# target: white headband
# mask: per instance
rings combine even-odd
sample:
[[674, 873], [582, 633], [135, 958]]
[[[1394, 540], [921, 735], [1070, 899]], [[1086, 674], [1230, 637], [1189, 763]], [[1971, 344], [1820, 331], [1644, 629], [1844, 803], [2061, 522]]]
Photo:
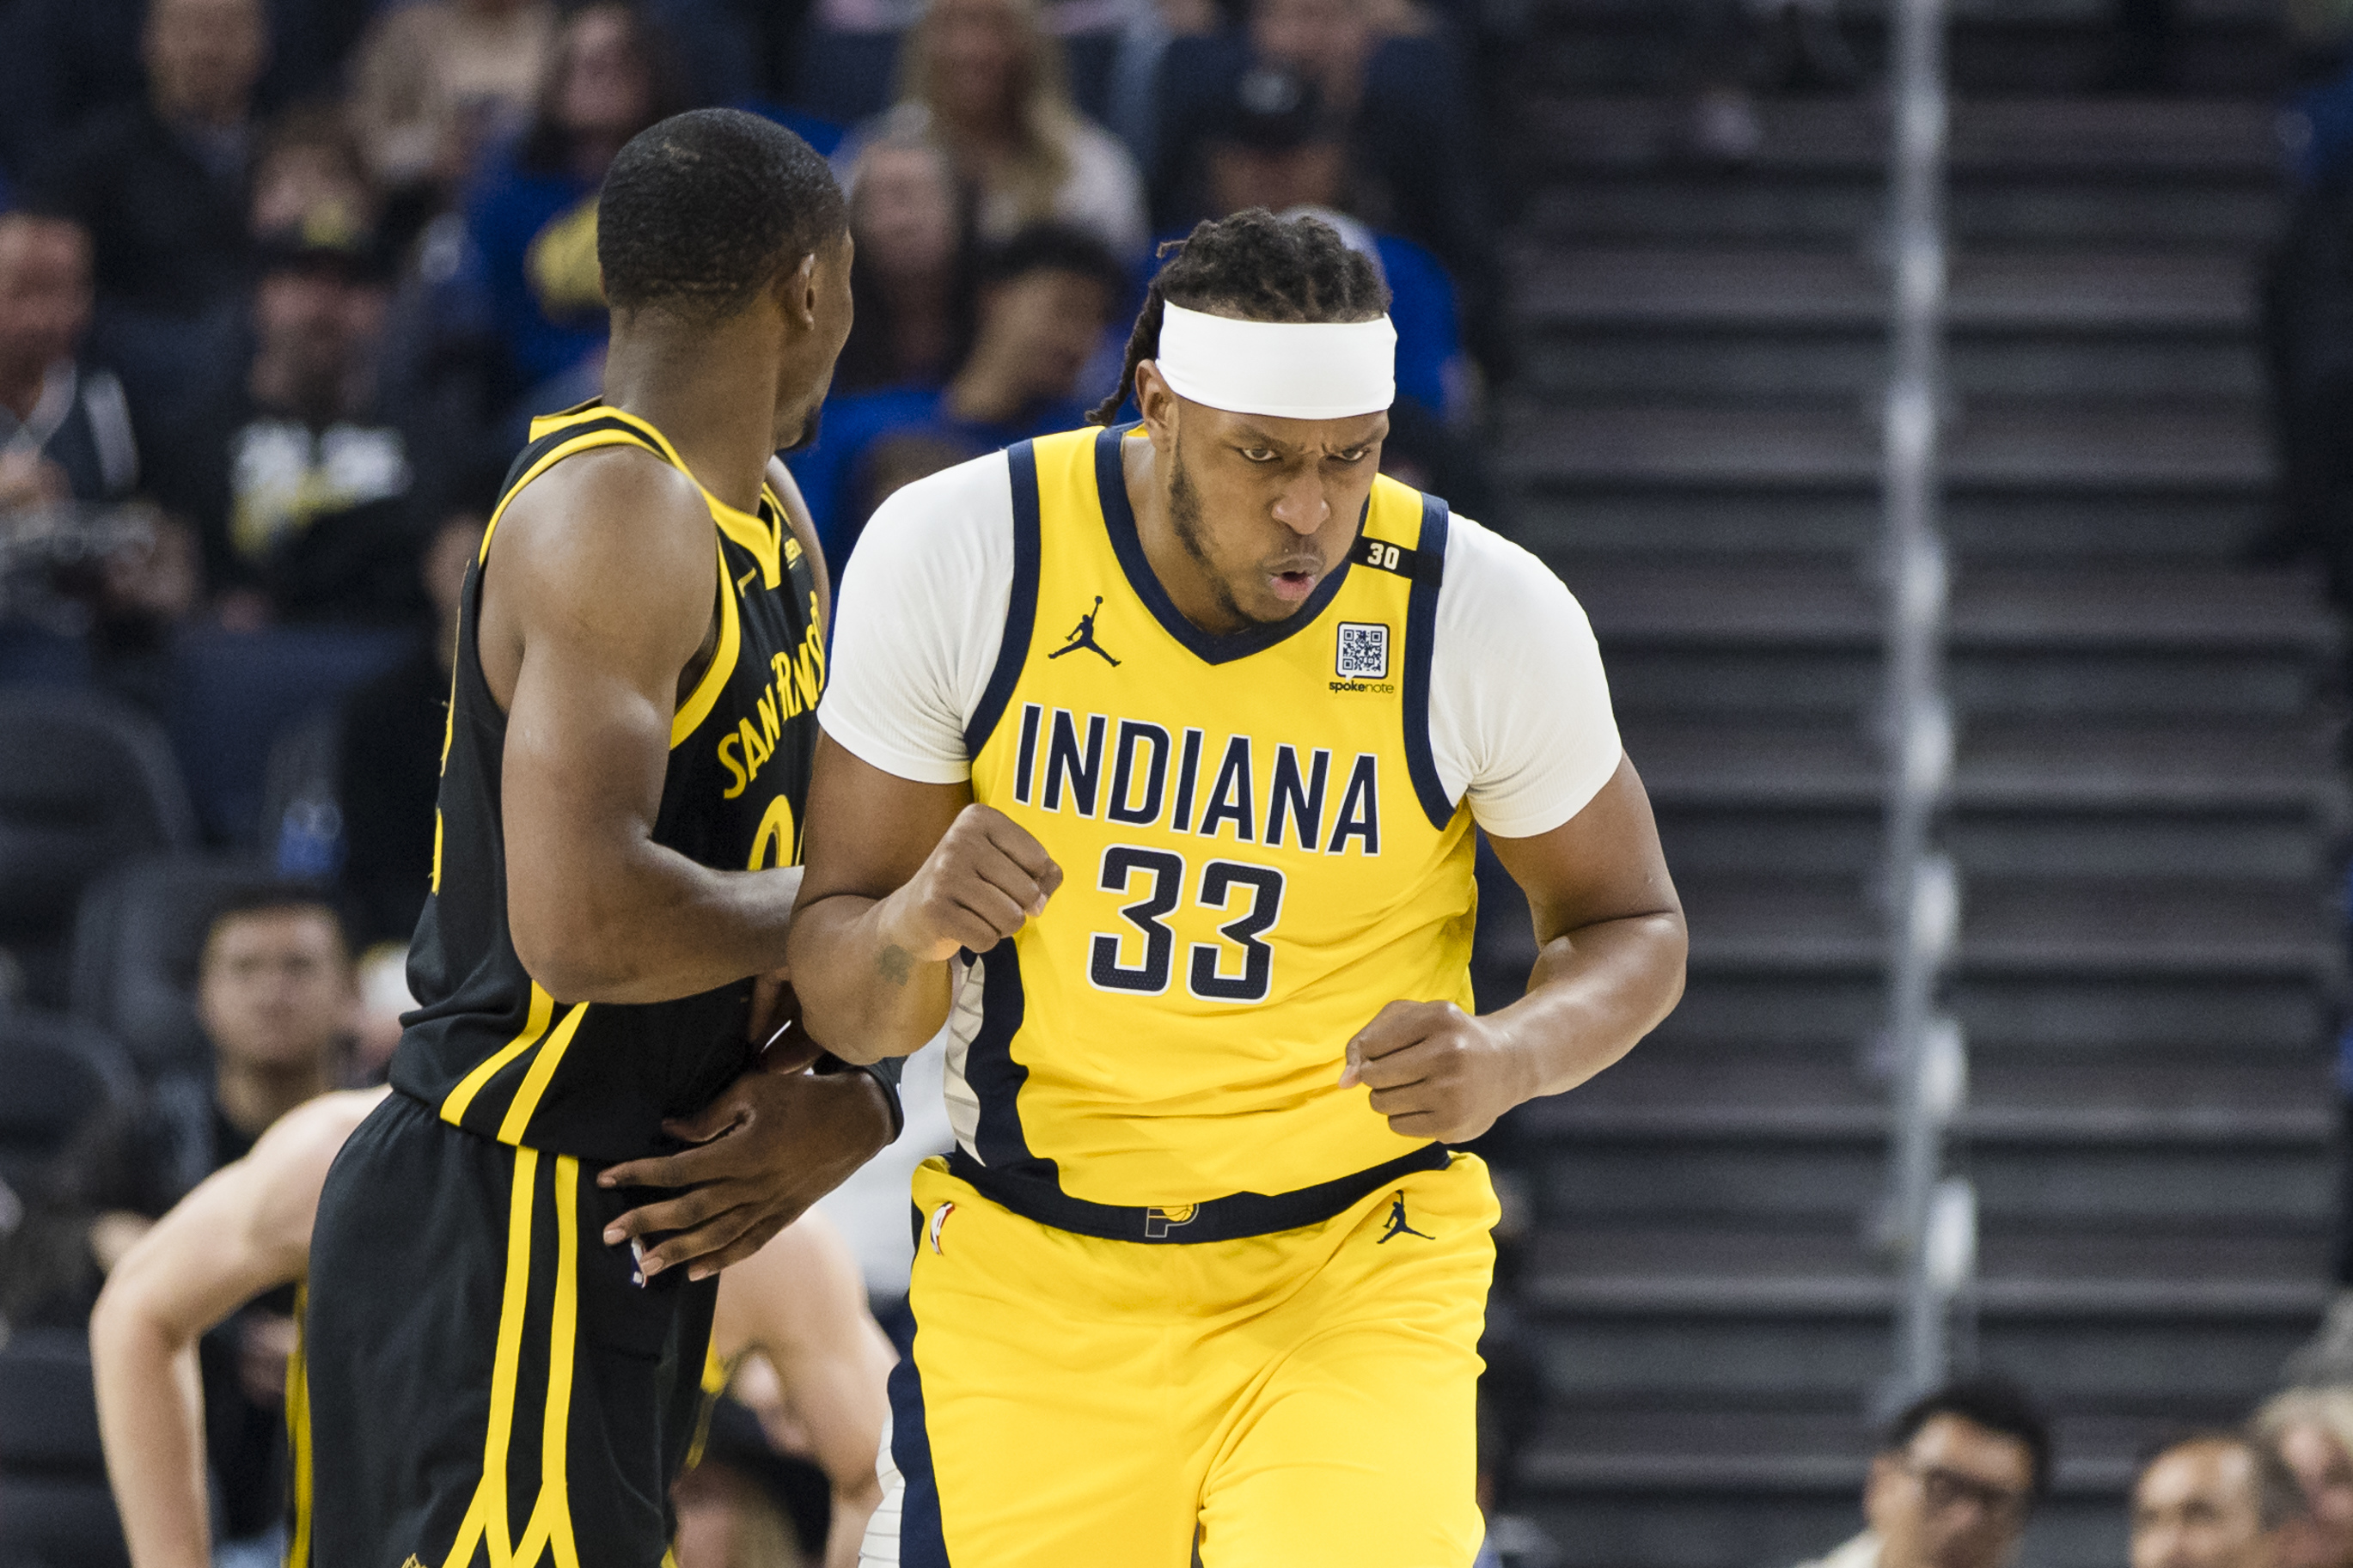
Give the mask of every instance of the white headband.
[[1280, 323], [1243, 321], [1196, 311], [1167, 303], [1155, 361], [1163, 378], [1181, 397], [1221, 410], [1303, 419], [1340, 418], [1386, 411], [1394, 401], [1396, 331], [1388, 317], [1351, 323]]

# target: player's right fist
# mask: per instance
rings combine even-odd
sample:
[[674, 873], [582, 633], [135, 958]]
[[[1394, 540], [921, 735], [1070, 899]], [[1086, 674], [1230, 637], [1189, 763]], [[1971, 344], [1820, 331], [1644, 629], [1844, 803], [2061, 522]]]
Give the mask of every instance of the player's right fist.
[[964, 807], [916, 875], [894, 898], [900, 906], [892, 921], [895, 943], [918, 963], [943, 963], [963, 948], [982, 953], [1018, 931], [1026, 921], [1043, 913], [1048, 900], [1061, 884], [1064, 874], [1035, 837], [998, 810], [977, 803]]

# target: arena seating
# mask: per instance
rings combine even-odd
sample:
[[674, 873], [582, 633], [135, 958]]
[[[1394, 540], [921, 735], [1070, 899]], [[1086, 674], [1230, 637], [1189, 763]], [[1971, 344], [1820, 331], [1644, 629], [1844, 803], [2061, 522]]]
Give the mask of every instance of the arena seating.
[[11, 1568], [128, 1568], [129, 1559], [107, 1486], [88, 1352], [79, 1334], [62, 1329], [24, 1331], [0, 1349], [0, 1562]]
[[16, 688], [0, 689], [0, 947], [24, 968], [28, 993], [36, 1002], [58, 1003], [65, 990], [66, 938], [82, 886], [109, 864], [143, 852], [184, 847], [195, 841], [195, 825], [185, 789], [162, 732], [151, 721], [84, 692]]
[[[1951, 449], [1959, 799], [1946, 840], [1963, 877], [1962, 950], [1951, 1002], [1968, 1030], [1973, 1074], [1962, 1157], [1982, 1200], [1976, 1348], [2057, 1407], [2062, 1468], [2025, 1561], [2062, 1568], [2124, 1560], [2122, 1490], [2137, 1447], [2165, 1424], [2232, 1421], [2264, 1394], [2326, 1299], [2334, 1173], [2329, 1006], [2343, 967], [2327, 872], [2344, 804], [2333, 761], [2337, 630], [2311, 580], [2238, 559], [2263, 522], [2267, 479], [2252, 284], [2280, 189], [2271, 118], [2284, 51], [2272, 22], [2232, 4], [2194, 10], [2182, 101], [2095, 98], [2105, 6], [2000, 6], [1957, 4]], [[1884, 115], [1875, 100], [1766, 99], [1757, 161], [1730, 170], [1689, 157], [1675, 37], [1646, 6], [1546, 0], [1527, 50], [1516, 136], [1529, 178], [1514, 290], [1527, 374], [1500, 443], [1521, 535], [1577, 590], [1599, 630], [1628, 744], [1651, 791], [1694, 935], [1690, 994], [1661, 1032], [1586, 1090], [1532, 1109], [1520, 1131], [1537, 1235], [1525, 1297], [1555, 1388], [1519, 1507], [1546, 1522], [1576, 1568], [1746, 1568], [1812, 1557], [1856, 1530], [1871, 1405], [1890, 1366], [1894, 1281], [1866, 1239], [1884, 1173], [1886, 1084], [1873, 1055], [1885, 918], [1873, 889], [1880, 838], [1876, 533], [1883, 273], [1870, 254], [1884, 200]], [[1845, 6], [1859, 42], [1878, 48], [1872, 6]]]
[[129, 1112], [138, 1089], [130, 1063], [113, 1040], [86, 1024], [63, 1016], [20, 1010], [0, 1013], [0, 1181], [20, 1194], [37, 1192], [39, 1170], [68, 1145], [75, 1131], [101, 1111]]

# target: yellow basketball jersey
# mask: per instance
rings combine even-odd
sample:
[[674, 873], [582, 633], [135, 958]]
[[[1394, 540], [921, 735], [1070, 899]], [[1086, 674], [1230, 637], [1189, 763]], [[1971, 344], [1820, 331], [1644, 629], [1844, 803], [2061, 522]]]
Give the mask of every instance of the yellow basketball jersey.
[[1429, 662], [1447, 526], [1444, 504], [1384, 478], [1376, 482], [1356, 548], [1291, 620], [1220, 637], [1201, 633], [1176, 611], [1146, 561], [1123, 482], [1120, 446], [1129, 428], [1052, 435], [1011, 449], [1016, 572], [1002, 652], [966, 737], [975, 796], [1032, 832], [1064, 870], [1064, 885], [1013, 940], [976, 959], [952, 1037], [949, 1099], [966, 1160], [985, 1169], [990, 1194], [1048, 1222], [1113, 1233], [1069, 1215], [1093, 1205], [1152, 1210], [1154, 1239], [1184, 1240], [1195, 1206], [1239, 1194], [1292, 1194], [1439, 1149], [1393, 1134], [1360, 1089], [1338, 1089], [1346, 1041], [1390, 1001], [1472, 1003], [1474, 841], [1467, 806], [1445, 797], [1428, 744]]

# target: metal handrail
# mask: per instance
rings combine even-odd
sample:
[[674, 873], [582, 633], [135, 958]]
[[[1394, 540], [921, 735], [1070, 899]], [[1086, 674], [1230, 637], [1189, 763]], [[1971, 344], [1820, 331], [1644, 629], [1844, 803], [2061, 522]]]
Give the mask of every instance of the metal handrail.
[[1937, 843], [1952, 772], [1955, 728], [1944, 680], [1949, 578], [1940, 506], [1947, 260], [1944, 205], [1948, 115], [1945, 62], [1946, 0], [1894, 0], [1891, 100], [1894, 120], [1889, 219], [1890, 362], [1883, 412], [1883, 566], [1886, 626], [1886, 863], [1888, 891], [1887, 1032], [1896, 1068], [1891, 1101], [1893, 1152], [1883, 1231], [1905, 1270], [1890, 1402], [1902, 1402], [1944, 1382], [1953, 1370], [1953, 1308], [1966, 1296], [1975, 1271], [1975, 1200], [1968, 1182], [1944, 1174], [1947, 1135], [1966, 1093], [1966, 1048], [1958, 1025], [1939, 1011], [1941, 985], [1959, 933], [1959, 879]]

